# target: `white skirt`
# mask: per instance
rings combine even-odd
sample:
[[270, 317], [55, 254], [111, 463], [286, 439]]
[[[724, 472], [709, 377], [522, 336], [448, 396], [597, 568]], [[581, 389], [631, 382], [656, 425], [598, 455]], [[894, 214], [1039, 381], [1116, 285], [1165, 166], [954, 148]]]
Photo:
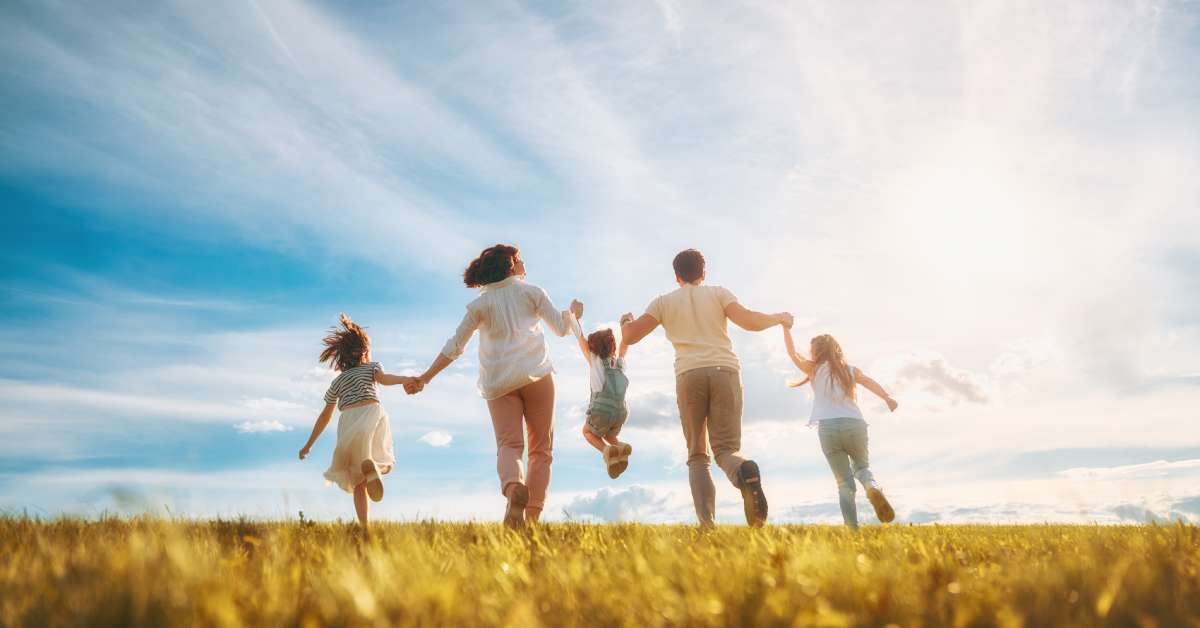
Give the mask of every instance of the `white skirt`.
[[366, 459], [373, 459], [381, 473], [389, 473], [395, 462], [389, 416], [380, 403], [373, 403], [342, 411], [338, 419], [337, 440], [331, 464], [324, 476], [328, 483], [335, 484], [347, 492], [353, 492], [354, 487], [364, 481], [362, 462]]

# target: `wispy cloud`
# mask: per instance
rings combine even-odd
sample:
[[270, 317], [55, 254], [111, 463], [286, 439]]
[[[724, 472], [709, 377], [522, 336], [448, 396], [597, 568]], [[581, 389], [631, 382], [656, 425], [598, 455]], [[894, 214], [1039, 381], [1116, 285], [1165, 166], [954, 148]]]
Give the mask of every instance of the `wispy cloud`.
[[1162, 460], [1146, 463], [1108, 467], [1080, 467], [1063, 470], [1060, 475], [1076, 479], [1103, 479], [1164, 477], [1173, 473], [1185, 473], [1200, 474], [1200, 459], [1170, 461]]
[[441, 448], [448, 447], [453, 441], [453, 437], [450, 433], [443, 430], [432, 430], [424, 434], [417, 440], [435, 448]]
[[243, 433], [282, 432], [290, 431], [294, 429], [292, 426], [284, 425], [277, 420], [260, 420], [258, 421], [247, 421], [234, 425], [238, 432]]

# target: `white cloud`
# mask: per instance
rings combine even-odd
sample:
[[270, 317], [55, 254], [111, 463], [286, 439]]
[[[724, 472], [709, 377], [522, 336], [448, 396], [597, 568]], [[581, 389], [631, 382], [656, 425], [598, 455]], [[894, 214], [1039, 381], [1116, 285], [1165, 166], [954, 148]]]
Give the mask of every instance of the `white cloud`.
[[433, 430], [426, 433], [416, 440], [425, 443], [432, 447], [441, 448], [448, 447], [453, 441], [453, 437], [450, 433], [443, 430]]
[[1200, 459], [1190, 459], [1188, 460], [1170, 461], [1162, 460], [1146, 463], [1108, 467], [1080, 467], [1063, 470], [1058, 475], [1074, 479], [1093, 480], [1123, 478], [1142, 478], [1165, 477], [1171, 474], [1181, 473], [1200, 474]]
[[615, 490], [604, 487], [589, 495], [579, 495], [570, 500], [562, 509], [566, 517], [598, 520], [604, 522], [636, 521], [653, 522], [677, 518], [681, 515], [678, 507], [673, 507], [673, 500], [671, 494], [664, 494], [650, 488], [635, 485], [625, 489]]
[[276, 420], [260, 420], [258, 421], [247, 421], [234, 425], [238, 432], [243, 433], [282, 432], [290, 431], [294, 429], [292, 426], [285, 425]]

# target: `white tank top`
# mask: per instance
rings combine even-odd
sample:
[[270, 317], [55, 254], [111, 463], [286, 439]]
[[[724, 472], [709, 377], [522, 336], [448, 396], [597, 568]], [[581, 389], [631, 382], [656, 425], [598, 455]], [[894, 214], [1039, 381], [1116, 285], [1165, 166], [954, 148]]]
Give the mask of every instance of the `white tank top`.
[[[828, 363], [822, 363], [813, 374], [811, 383], [814, 395], [812, 412], [808, 425], [816, 425], [822, 420], [840, 418], [852, 418], [863, 419], [863, 415], [854, 400], [847, 397], [839, 381], [831, 375], [831, 370]], [[848, 365], [850, 376], [854, 376], [855, 368]]]

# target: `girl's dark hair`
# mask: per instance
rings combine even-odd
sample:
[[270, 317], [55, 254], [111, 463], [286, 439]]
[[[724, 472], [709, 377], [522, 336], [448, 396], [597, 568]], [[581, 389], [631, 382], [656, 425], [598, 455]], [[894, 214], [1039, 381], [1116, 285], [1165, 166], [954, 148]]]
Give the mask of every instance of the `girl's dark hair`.
[[519, 253], [519, 248], [503, 244], [497, 244], [483, 250], [478, 257], [470, 262], [463, 275], [464, 284], [471, 289], [504, 280], [512, 274], [515, 266], [515, 260]]
[[346, 314], [342, 313], [339, 317], [340, 327], [331, 328], [328, 334], [323, 340], [324, 348], [320, 355], [319, 362], [328, 364], [338, 371], [344, 371], [362, 364], [370, 347], [370, 338], [363, 328], [352, 321]]
[[610, 329], [602, 329], [589, 335], [586, 340], [589, 350], [603, 360], [609, 359], [615, 352], [616, 346], [614, 332]]

